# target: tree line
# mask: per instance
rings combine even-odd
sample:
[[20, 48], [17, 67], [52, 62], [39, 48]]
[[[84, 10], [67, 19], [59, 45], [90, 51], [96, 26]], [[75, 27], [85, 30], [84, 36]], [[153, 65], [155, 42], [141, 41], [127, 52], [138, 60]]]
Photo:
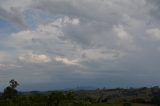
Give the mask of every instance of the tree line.
[[27, 95], [22, 93], [18, 92], [16, 88], [19, 84], [18, 82], [13, 79], [14, 80], [9, 81], [9, 86], [5, 88], [3, 93], [2, 94], [0, 98], [0, 106], [89, 106], [90, 104], [89, 102], [82, 100], [77, 99], [74, 92], [70, 91], [67, 92], [63, 91], [53, 91], [49, 93], [47, 93], [33, 92]]
[[135, 88], [124, 89], [120, 88], [114, 89], [105, 89], [107, 88], [92, 90], [83, 90], [73, 91], [75, 90], [69, 91], [55, 91], [41, 92], [35, 91], [24, 93], [25, 92], [20, 92], [16, 89], [19, 84], [18, 82], [13, 79], [9, 81], [9, 86], [6, 87], [3, 92], [0, 96], [0, 106], [91, 106], [95, 104], [102, 104], [100, 103], [112, 104], [119, 103], [124, 105], [122, 106], [130, 106], [134, 103], [151, 104], [152, 104], [155, 106], [160, 106], [160, 88], [156, 86], [157, 87], [148, 88], [144, 87], [144, 88], [133, 89]]

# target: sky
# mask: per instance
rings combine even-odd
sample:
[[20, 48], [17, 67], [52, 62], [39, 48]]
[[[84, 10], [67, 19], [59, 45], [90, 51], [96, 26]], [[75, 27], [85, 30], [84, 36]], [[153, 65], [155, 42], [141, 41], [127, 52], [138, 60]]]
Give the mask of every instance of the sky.
[[48, 90], [72, 88], [81, 86], [94, 87], [104, 87], [108, 88], [121, 87], [130, 87], [153, 86], [160, 85], [160, 20], [160, 1], [158, 0], [0, 0], [0, 90], [3, 90], [8, 84], [9, 80], [14, 79], [20, 83], [19, 90]]

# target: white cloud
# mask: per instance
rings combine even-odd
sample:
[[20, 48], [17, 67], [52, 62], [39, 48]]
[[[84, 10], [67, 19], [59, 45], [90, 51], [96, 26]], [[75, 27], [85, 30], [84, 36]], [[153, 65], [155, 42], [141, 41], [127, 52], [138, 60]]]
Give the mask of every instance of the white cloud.
[[61, 19], [61, 18], [56, 21], [59, 23], [64, 23], [61, 25], [65, 24], [63, 25], [68, 24], [78, 25], [80, 22], [78, 18], [76, 18], [72, 19], [68, 17], [64, 17], [64, 19]]
[[149, 29], [146, 31], [153, 40], [160, 40], [160, 29], [158, 28], [152, 28], [154, 29]]
[[[66, 58], [71, 57], [72, 54], [77, 54], [75, 46], [70, 40], [65, 38], [65, 36], [63, 32], [63, 28], [71, 25], [79, 25], [80, 23], [79, 19], [75, 18], [70, 18], [66, 16], [67, 17], [62, 18], [59, 18], [53, 22], [45, 25], [40, 25], [34, 30], [30, 30], [22, 31], [15, 33], [13, 33], [10, 37], [8, 42], [8, 46], [16, 48], [19, 52], [24, 52], [29, 51], [38, 52], [38, 54], [34, 54], [32, 53], [26, 54], [19, 56], [19, 60], [28, 62], [39, 63], [43, 63], [50, 62], [51, 60], [47, 55], [48, 53], [43, 55], [43, 52], [41, 55], [41, 52], [49, 51], [54, 53], [53, 54], [49, 53], [53, 57], [59, 56], [60, 55], [68, 57], [63, 59], [62, 58], [63, 63], [68, 64], [76, 64], [76, 61], [71, 61]], [[59, 59], [57, 60], [57, 59], [55, 60], [60, 61]]]
[[120, 40], [129, 40], [127, 41], [131, 40], [131, 36], [129, 34], [124, 28], [122, 25], [117, 25], [119, 26], [114, 26], [113, 29], [113, 31]]
[[50, 57], [44, 54], [39, 54], [27, 53], [29, 54], [25, 54], [18, 57], [20, 61], [32, 63], [46, 63], [51, 62], [51, 61]]
[[129, 27], [129, 29], [127, 25], [123, 25], [119, 24], [120, 25], [113, 25], [112, 30], [112, 34], [113, 32], [114, 38], [113, 36], [114, 41], [118, 48], [121, 48], [121, 50], [123, 49], [125, 53], [125, 50], [133, 51], [137, 51], [139, 48], [136, 43], [135, 40], [135, 38], [133, 37], [138, 36], [134, 34], [136, 33], [132, 33], [132, 29], [133, 31], [132, 27], [136, 27], [134, 25]]
[[39, 46], [46, 46], [42, 44], [46, 44], [50, 45], [55, 44], [59, 42], [60, 43], [65, 43], [65, 41], [62, 41], [61, 38], [62, 37], [64, 36], [63, 29], [66, 25], [71, 24], [75, 25], [79, 24], [79, 19], [76, 18], [72, 19], [68, 17], [63, 17], [65, 18], [60, 18], [49, 24], [45, 25], [39, 25], [39, 27], [35, 30], [27, 30], [16, 33], [13, 33], [10, 38], [9, 41], [10, 39], [9, 43], [10, 41], [10, 46], [16, 47], [17, 48], [21, 47], [24, 48], [22, 47]]
[[55, 57], [55, 59], [57, 62], [61, 62], [68, 65], [79, 65], [79, 60], [77, 59], [73, 60], [67, 59], [69, 58], [59, 57]]
[[[78, 44], [74, 41], [68, 38], [65, 34], [66, 34], [63, 30], [64, 27], [70, 27], [70, 25], [74, 25], [75, 26], [80, 25], [80, 22], [78, 18], [70, 18], [66, 16], [67, 17], [61, 18], [59, 18], [53, 22], [49, 24], [44, 25], [40, 25], [34, 30], [28, 30], [15, 33], [12, 34], [9, 40], [10, 44], [9, 45], [18, 49], [16, 50], [20, 50], [31, 51], [39, 53], [37, 54], [33, 54], [32, 52], [28, 54], [21, 55], [17, 58], [22, 61], [36, 63], [45, 63], [50, 62], [53, 60], [51, 58], [47, 56], [47, 54], [51, 55], [54, 59], [55, 61], [70, 65], [77, 65], [84, 61], [92, 61], [92, 60], [96, 61], [100, 61], [105, 60], [107, 61], [119, 59], [119, 58], [124, 56], [124, 52], [114, 49], [109, 49], [104, 47], [98, 48], [96, 47], [92, 49], [93, 48], [87, 48], [85, 49]], [[128, 38], [129, 38], [127, 34], [122, 26], [120, 26], [115, 28], [116, 34], [120, 37], [126, 40]], [[50, 51], [51, 52], [46, 52], [46, 51]]]

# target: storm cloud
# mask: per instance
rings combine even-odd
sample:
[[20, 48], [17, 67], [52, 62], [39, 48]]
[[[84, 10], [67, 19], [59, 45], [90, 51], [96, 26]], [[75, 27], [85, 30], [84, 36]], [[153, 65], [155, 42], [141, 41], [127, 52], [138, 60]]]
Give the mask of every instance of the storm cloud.
[[[5, 2], [1, 2], [0, 9], [0, 19], [12, 24], [16, 28], [7, 35], [3, 41], [3, 50], [0, 49], [0, 81], [2, 86], [4, 86], [6, 82], [12, 78], [14, 78], [18, 80], [30, 89], [47, 89], [70, 88], [78, 86], [115, 87], [147, 86], [151, 86], [160, 84], [158, 80], [158, 74], [160, 74], [160, 55], [160, 36], [159, 11], [160, 9], [158, 0], [120, 0], [62, 0], [19, 0], [6, 0]], [[36, 84], [40, 86], [35, 87]], [[46, 88], [43, 87], [44, 84]]]

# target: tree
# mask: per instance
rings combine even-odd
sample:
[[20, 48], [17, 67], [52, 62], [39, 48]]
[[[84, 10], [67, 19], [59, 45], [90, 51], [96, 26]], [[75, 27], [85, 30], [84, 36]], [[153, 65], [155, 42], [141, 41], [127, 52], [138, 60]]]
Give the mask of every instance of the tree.
[[13, 79], [9, 81], [10, 85], [11, 88], [15, 89], [19, 84], [18, 82]]
[[6, 87], [4, 90], [3, 97], [6, 99], [8, 99], [16, 96], [18, 93], [16, 89], [17, 86], [19, 85], [18, 82], [13, 79], [9, 81], [10, 86]]

